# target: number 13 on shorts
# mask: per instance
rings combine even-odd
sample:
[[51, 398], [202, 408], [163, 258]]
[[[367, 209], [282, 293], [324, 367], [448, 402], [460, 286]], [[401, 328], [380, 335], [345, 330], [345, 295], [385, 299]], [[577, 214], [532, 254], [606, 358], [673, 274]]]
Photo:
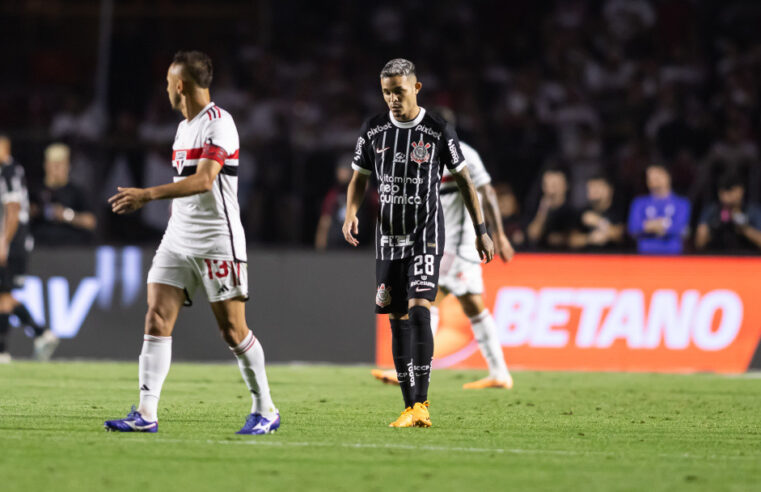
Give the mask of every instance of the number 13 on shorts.
[[232, 272], [233, 285], [238, 285], [240, 277], [240, 263], [226, 260], [204, 259], [206, 267], [206, 272], [209, 280], [220, 279], [226, 279]]

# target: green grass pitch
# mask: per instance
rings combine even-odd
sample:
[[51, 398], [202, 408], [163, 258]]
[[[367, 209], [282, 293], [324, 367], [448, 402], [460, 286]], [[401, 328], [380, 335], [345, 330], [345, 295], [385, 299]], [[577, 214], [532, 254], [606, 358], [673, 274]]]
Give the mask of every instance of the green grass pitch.
[[676, 375], [516, 372], [514, 390], [463, 391], [461, 384], [482, 374], [464, 371], [434, 371], [431, 394], [433, 429], [391, 429], [386, 426], [401, 411], [399, 390], [372, 380], [366, 367], [310, 366], [271, 366], [269, 372], [273, 395], [283, 417], [283, 426], [276, 435], [253, 437], [235, 436], [249, 409], [250, 400], [235, 365], [174, 364], [162, 393], [159, 434], [120, 434], [103, 432], [102, 420], [124, 416], [137, 396], [137, 363], [15, 363], [0, 367], [0, 491], [74, 491], [315, 490], [346, 491], [429, 490], [441, 491], [524, 490], [690, 490], [761, 490], [761, 378], [702, 375]]

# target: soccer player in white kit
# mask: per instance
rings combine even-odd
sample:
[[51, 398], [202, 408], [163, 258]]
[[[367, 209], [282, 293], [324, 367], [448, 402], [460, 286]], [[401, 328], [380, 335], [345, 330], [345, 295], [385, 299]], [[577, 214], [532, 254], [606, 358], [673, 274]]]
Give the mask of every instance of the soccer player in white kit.
[[175, 172], [174, 183], [148, 188], [118, 188], [119, 192], [108, 200], [116, 214], [133, 213], [151, 200], [172, 199], [172, 214], [148, 275], [148, 300], [143, 347], [139, 359], [140, 404], [123, 419], [105, 421], [106, 430], [126, 432], [156, 432], [158, 428], [157, 408], [161, 390], [170, 367], [172, 332], [181, 307], [190, 303], [194, 291], [200, 286], [205, 291], [223, 338], [237, 359], [241, 373], [253, 399], [251, 412], [238, 434], [265, 434], [273, 432], [280, 426], [280, 415], [271, 398], [266, 374], [263, 349], [246, 324], [244, 303], [248, 298], [246, 246], [237, 197], [237, 182], [239, 139], [236, 127], [231, 115], [211, 102], [209, 88], [213, 73], [211, 59], [200, 51], [181, 51], [176, 54], [167, 74], [167, 92], [173, 109], [180, 111], [185, 118], [179, 125], [173, 146], [172, 163]]
[[[438, 306], [450, 293], [456, 296], [469, 320], [481, 352], [488, 365], [489, 373], [488, 377], [463, 385], [465, 389], [504, 388], [512, 389], [513, 381], [506, 364], [493, 317], [484, 304], [482, 296], [484, 289], [480, 257], [474, 247], [475, 233], [466, 221], [468, 214], [451, 173], [445, 168], [440, 189], [440, 198], [444, 213], [446, 235], [444, 253], [441, 262], [438, 295], [431, 309], [431, 326], [435, 333], [439, 320]], [[511, 261], [514, 251], [502, 228], [501, 218], [490, 176], [476, 150], [461, 140], [460, 144], [473, 184], [482, 196], [485, 218], [493, 236], [495, 251], [503, 261]], [[396, 370], [385, 371], [376, 369], [372, 371], [374, 377], [385, 382], [397, 384]], [[436, 108], [440, 115], [454, 125], [454, 114], [446, 108]]]

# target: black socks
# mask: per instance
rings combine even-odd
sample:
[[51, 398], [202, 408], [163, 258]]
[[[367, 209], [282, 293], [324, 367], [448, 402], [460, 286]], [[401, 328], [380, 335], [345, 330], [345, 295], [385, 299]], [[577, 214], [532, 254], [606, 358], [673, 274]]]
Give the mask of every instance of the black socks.
[[410, 328], [410, 320], [390, 319], [391, 330], [392, 334], [392, 351], [395, 368], [404, 400], [405, 407], [412, 407], [415, 402], [415, 375], [413, 369], [413, 346], [412, 331]]
[[6, 339], [10, 328], [9, 319], [9, 313], [0, 313], [0, 353], [7, 352]]
[[414, 376], [416, 387], [414, 398], [414, 402], [419, 403], [425, 402], [428, 398], [428, 390], [430, 379], [431, 367], [434, 349], [434, 340], [431, 325], [430, 310], [422, 306], [413, 306], [409, 311], [409, 321], [412, 334], [413, 343], [412, 355], [414, 362]]
[[34, 332], [34, 336], [37, 337], [41, 335], [44, 331], [44, 328], [41, 327], [36, 323], [27, 309], [23, 304], [19, 303], [13, 310], [12, 313], [17, 316], [22, 325], [30, 327]]

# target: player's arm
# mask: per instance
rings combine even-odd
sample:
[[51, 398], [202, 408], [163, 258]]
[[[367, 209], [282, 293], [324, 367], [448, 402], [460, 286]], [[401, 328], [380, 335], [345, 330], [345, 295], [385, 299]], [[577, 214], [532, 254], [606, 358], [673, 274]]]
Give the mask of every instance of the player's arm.
[[483, 200], [483, 209], [487, 225], [493, 233], [494, 237], [494, 246], [495, 252], [503, 261], [508, 262], [512, 260], [515, 252], [510, 242], [504, 232], [501, 215], [496, 192], [489, 182], [479, 187], [478, 191]]
[[494, 255], [494, 246], [487, 232], [477, 192], [472, 182], [467, 166], [462, 166], [461, 170], [453, 172], [453, 176], [461, 194], [464, 202], [476, 231], [476, 247], [480, 257], [488, 262], [492, 260]]
[[10, 245], [18, 229], [20, 206], [20, 202], [4, 202], [3, 232], [2, 243], [0, 246], [0, 265], [5, 265], [7, 261]]
[[10, 177], [4, 176], [0, 185], [0, 192], [4, 209], [3, 218], [2, 238], [0, 238], [0, 265], [5, 265], [7, 261], [10, 245], [18, 229], [19, 221], [20, 206], [21, 182], [16, 176]]
[[355, 236], [358, 234], [358, 219], [357, 214], [364, 198], [367, 189], [370, 173], [358, 170], [355, 168], [352, 178], [348, 186], [347, 193], [347, 203], [345, 220], [342, 229], [345, 238], [348, 243], [356, 247], [359, 243]]
[[222, 167], [218, 161], [203, 157], [198, 163], [195, 173], [180, 181], [148, 188], [118, 188], [119, 192], [108, 200], [112, 207], [112, 211], [118, 214], [131, 213], [141, 208], [149, 201], [184, 197], [207, 192], [211, 190], [214, 182]]
[[358, 219], [357, 214], [362, 203], [365, 195], [370, 177], [373, 171], [373, 166], [374, 162], [369, 143], [365, 138], [369, 125], [369, 120], [364, 122], [357, 140], [351, 166], [354, 171], [352, 178], [348, 186], [347, 193], [347, 203], [345, 219], [342, 230], [345, 239], [350, 245], [357, 247], [359, 243], [355, 236], [358, 234]]

